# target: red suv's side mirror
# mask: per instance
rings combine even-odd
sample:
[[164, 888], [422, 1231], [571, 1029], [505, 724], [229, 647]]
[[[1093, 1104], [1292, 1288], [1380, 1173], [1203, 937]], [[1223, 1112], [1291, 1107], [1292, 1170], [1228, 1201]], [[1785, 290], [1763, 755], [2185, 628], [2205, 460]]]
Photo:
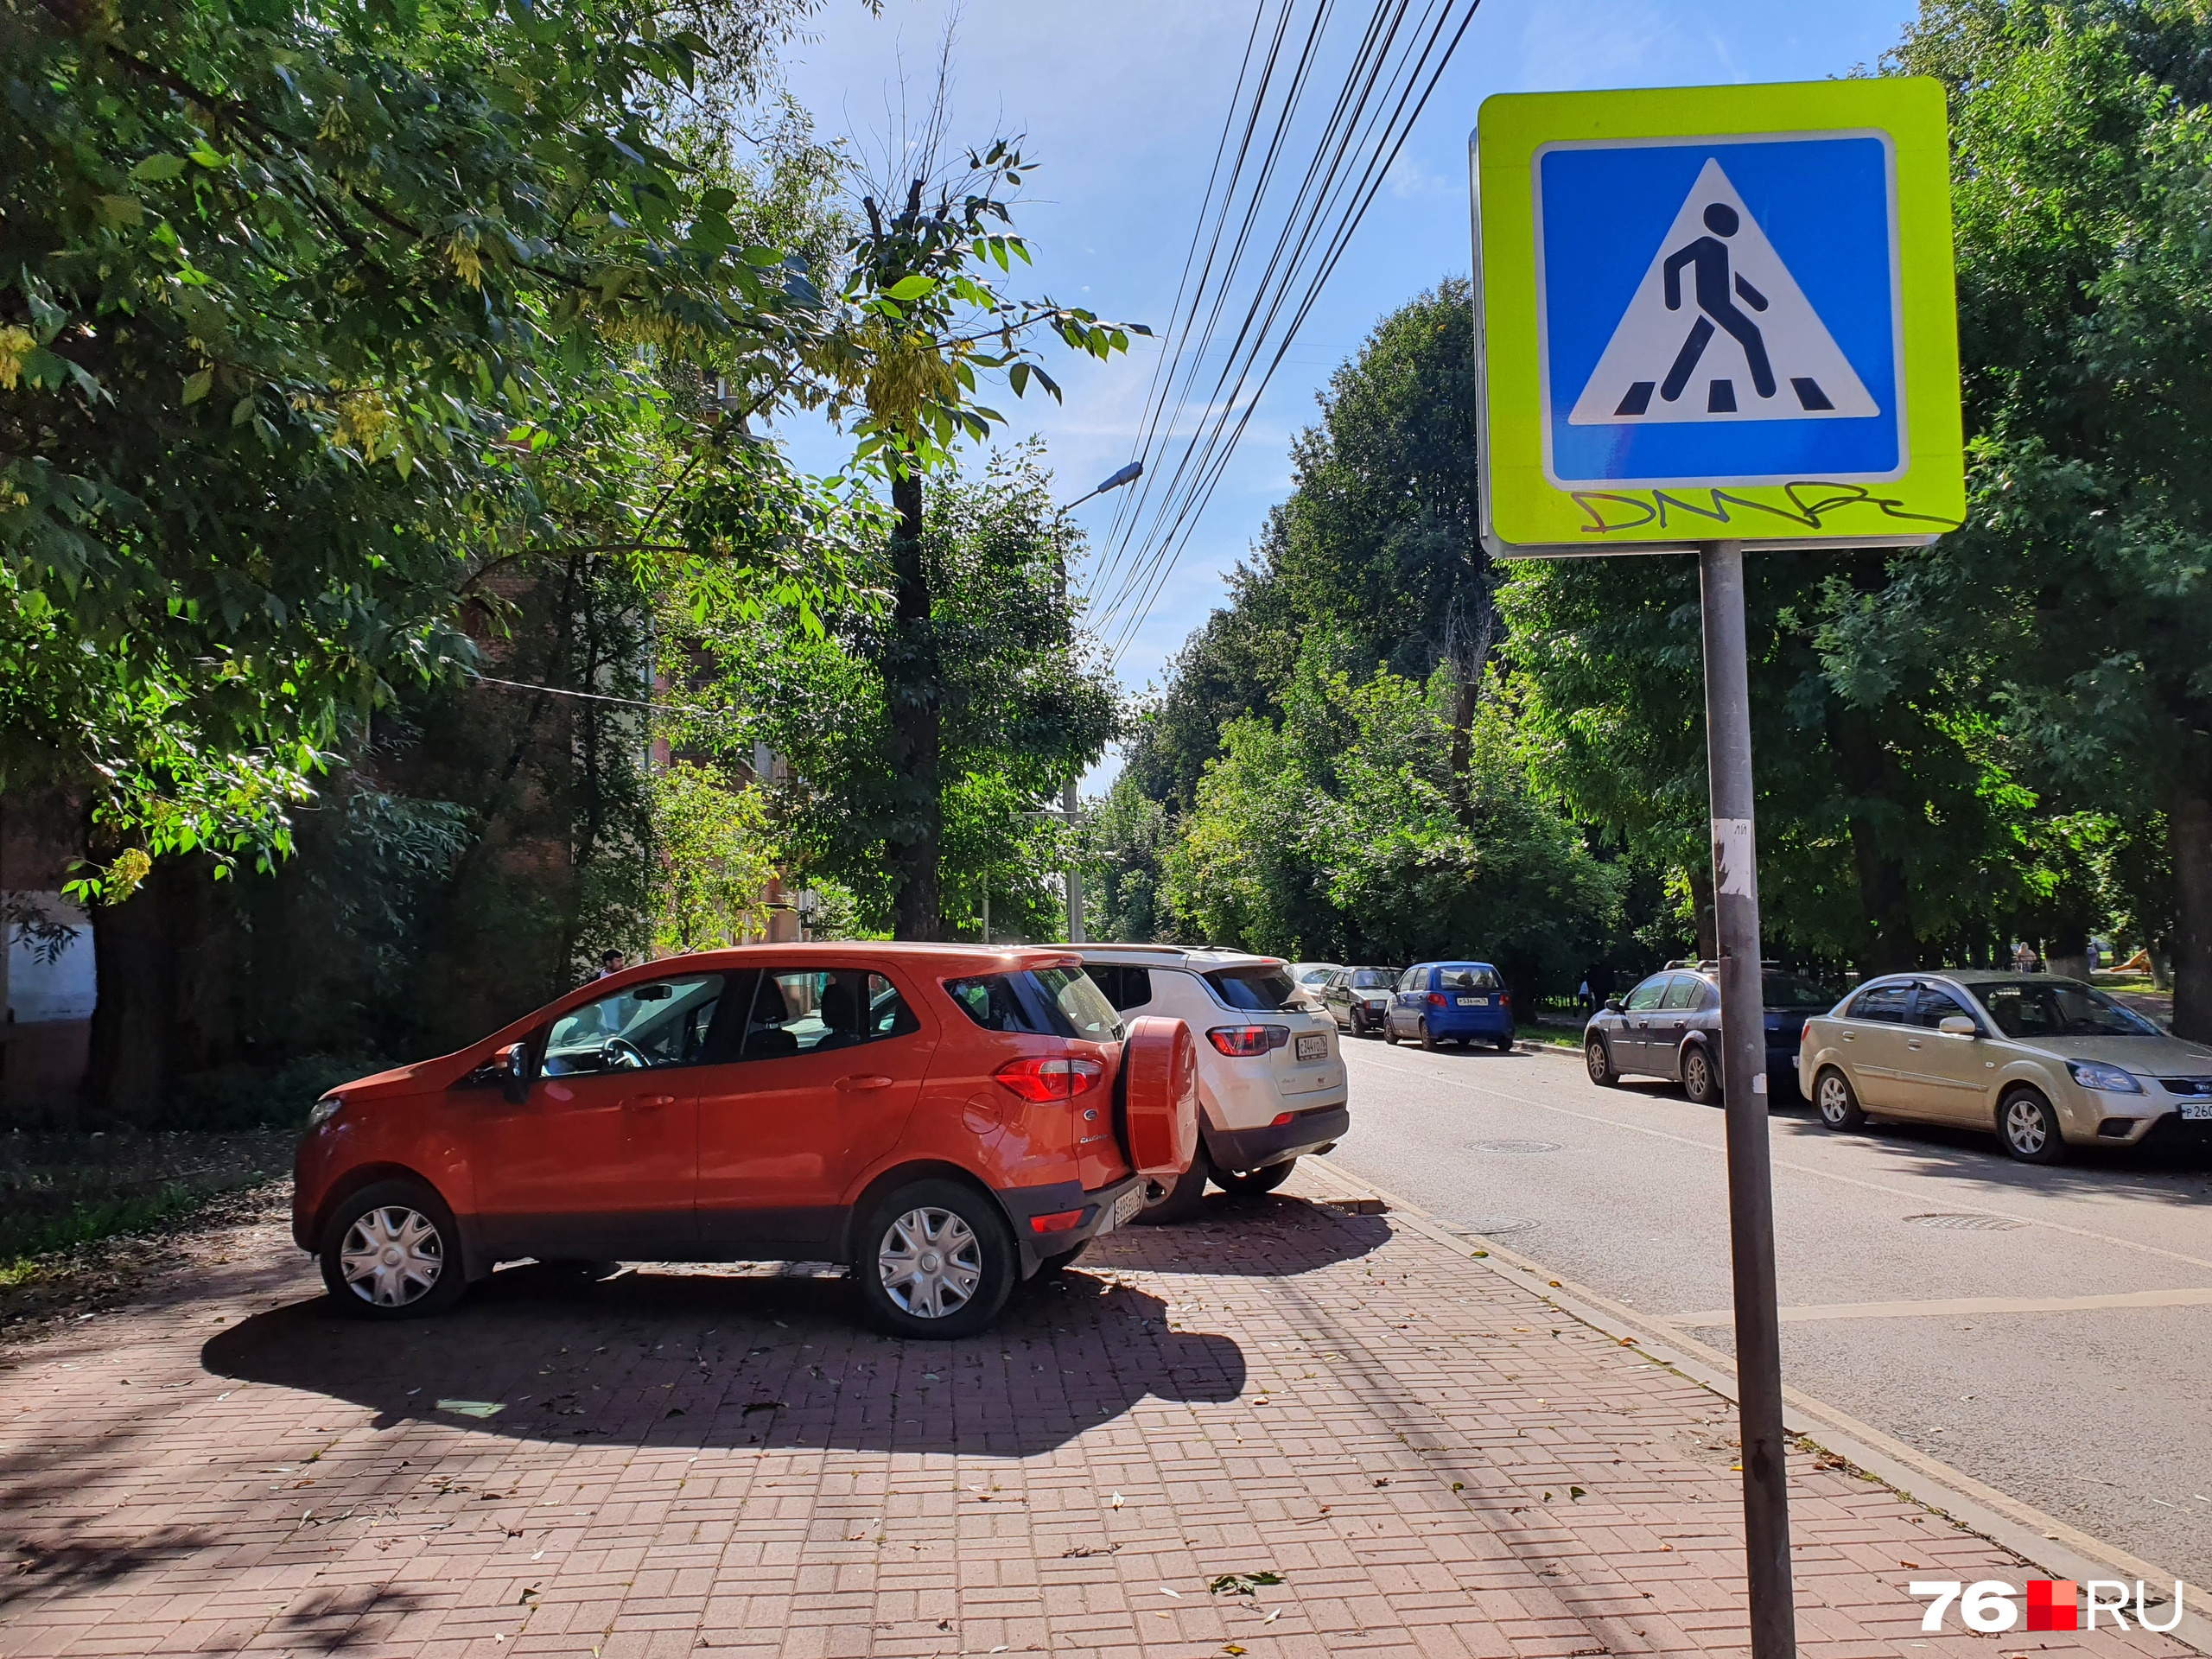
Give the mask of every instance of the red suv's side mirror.
[[526, 1100], [537, 1072], [530, 1042], [524, 1040], [509, 1045], [493, 1057], [502, 1072], [501, 1092], [510, 1103], [521, 1103]]

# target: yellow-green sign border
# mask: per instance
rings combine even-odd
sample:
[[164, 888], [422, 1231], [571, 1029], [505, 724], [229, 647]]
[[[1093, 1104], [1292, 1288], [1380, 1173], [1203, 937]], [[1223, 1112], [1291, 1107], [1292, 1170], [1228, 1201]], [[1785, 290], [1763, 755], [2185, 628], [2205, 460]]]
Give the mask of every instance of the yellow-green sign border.
[[[1933, 79], [1892, 77], [1851, 80], [1611, 92], [1495, 95], [1483, 102], [1470, 143], [1482, 539], [1493, 557], [1548, 557], [1683, 551], [1722, 538], [1758, 549], [1923, 545], [1963, 520], [1966, 507], [1944, 89]], [[1894, 479], [1878, 482], [1806, 480], [1789, 483], [1561, 488], [1548, 481], [1539, 353], [1534, 161], [1542, 150], [1565, 143], [1777, 137], [1874, 130], [1888, 138], [1894, 174], [1905, 465]]]

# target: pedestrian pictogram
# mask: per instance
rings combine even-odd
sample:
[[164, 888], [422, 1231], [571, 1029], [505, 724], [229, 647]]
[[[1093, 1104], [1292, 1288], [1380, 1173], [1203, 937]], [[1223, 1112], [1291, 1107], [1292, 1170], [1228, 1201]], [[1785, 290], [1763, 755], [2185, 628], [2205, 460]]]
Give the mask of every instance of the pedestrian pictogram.
[[1881, 410], [1733, 185], [1718, 157], [1708, 158], [1650, 257], [1624, 314], [1568, 416], [1574, 425], [1879, 417]]

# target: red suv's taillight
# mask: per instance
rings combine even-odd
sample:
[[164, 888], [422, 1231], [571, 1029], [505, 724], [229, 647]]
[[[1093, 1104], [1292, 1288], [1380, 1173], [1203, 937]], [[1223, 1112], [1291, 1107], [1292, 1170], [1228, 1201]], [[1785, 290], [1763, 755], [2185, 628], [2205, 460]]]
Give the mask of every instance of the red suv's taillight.
[[1039, 1103], [1071, 1099], [1098, 1087], [1103, 1078], [1104, 1065], [1098, 1060], [1076, 1056], [1023, 1057], [1005, 1064], [994, 1073], [995, 1079], [1027, 1101]]
[[1290, 1033], [1288, 1027], [1255, 1024], [1211, 1028], [1206, 1034], [1212, 1045], [1223, 1054], [1233, 1057], [1255, 1057], [1287, 1045]]

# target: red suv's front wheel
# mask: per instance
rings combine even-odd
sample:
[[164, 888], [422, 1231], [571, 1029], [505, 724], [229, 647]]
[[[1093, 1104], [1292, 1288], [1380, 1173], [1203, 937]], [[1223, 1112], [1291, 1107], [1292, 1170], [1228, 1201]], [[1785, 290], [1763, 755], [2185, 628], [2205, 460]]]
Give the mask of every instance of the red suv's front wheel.
[[448, 1207], [428, 1185], [404, 1179], [377, 1182], [356, 1192], [336, 1206], [327, 1229], [320, 1262], [326, 1287], [339, 1309], [359, 1317], [382, 1319], [416, 1317], [441, 1312], [460, 1298], [466, 1284], [454, 1222]]

